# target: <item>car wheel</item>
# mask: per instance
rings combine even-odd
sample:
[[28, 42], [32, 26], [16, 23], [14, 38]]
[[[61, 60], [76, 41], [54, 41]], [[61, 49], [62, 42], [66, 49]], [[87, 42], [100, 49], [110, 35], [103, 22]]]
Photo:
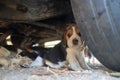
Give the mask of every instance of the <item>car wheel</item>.
[[73, 9], [74, 16], [79, 27], [81, 31], [81, 33], [83, 37], [86, 42], [86, 43], [93, 53], [94, 55], [103, 65], [112, 70], [119, 71], [120, 71], [120, 21], [120, 4], [119, 6], [120, 0], [71, 0], [72, 9]]

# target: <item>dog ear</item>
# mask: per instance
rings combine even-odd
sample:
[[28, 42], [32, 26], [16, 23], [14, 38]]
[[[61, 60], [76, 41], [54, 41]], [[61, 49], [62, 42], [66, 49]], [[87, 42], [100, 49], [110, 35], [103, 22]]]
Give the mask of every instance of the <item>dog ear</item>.
[[62, 33], [62, 37], [61, 41], [62, 39], [62, 44], [65, 49], [67, 46], [66, 34], [66, 31], [64, 31], [63, 35]]
[[65, 28], [64, 32], [63, 30], [62, 38], [61, 41], [62, 39], [62, 44], [64, 48], [67, 48], [68, 47], [67, 42], [66, 36], [67, 32], [71, 27], [71, 24], [66, 24], [62, 26], [66, 27]]
[[63, 32], [62, 37], [61, 41], [62, 40], [63, 47], [66, 48], [68, 47], [67, 42], [66, 36], [67, 32], [72, 26], [76, 26], [76, 24], [72, 23], [70, 24], [66, 24], [62, 26], [66, 28], [65, 29]]

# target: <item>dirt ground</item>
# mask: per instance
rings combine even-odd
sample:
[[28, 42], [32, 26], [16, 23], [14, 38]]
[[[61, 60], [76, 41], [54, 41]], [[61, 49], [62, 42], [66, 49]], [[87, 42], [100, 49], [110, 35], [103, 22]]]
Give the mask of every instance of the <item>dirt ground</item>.
[[109, 73], [113, 72], [109, 70], [108, 70], [104, 68], [104, 69], [99, 67], [99, 68], [97, 67], [91, 70], [87, 71], [72, 71], [65, 68], [61, 69], [57, 70], [59, 69], [54, 69], [47, 67], [33, 67], [31, 68], [24, 68], [14, 69], [8, 70], [10, 69], [4, 70], [6, 69], [0, 69], [0, 80], [120, 80], [120, 77], [115, 77], [110, 75]]
[[[70, 70], [67, 68], [58, 69], [54, 69], [47, 67], [43, 67], [39, 66], [35, 67], [36, 66], [32, 67], [28, 66], [31, 64], [31, 59], [29, 64], [29, 59], [25, 57], [18, 57], [14, 59], [9, 59], [12, 61], [16, 63], [16, 65], [15, 67], [15, 64], [12, 64], [9, 68], [5, 68], [1, 66], [0, 69], [0, 80], [120, 80], [120, 73], [112, 72], [114, 71], [109, 70], [106, 68], [96, 60], [93, 57], [93, 60], [89, 63], [90, 62], [86, 62], [90, 64], [88, 64], [91, 68], [90, 70], [78, 71], [74, 71]], [[22, 68], [19, 64], [18, 66], [17, 63], [21, 63], [19, 61], [25, 62], [23, 64], [28, 64], [27, 68]], [[88, 61], [90, 61], [89, 59]], [[26, 62], [27, 60], [27, 63]]]

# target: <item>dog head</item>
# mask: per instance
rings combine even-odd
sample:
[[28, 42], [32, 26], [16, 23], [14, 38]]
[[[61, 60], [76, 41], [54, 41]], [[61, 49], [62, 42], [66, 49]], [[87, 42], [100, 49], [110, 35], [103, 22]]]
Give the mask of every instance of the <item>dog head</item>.
[[69, 48], [76, 47], [78, 47], [82, 45], [83, 44], [83, 40], [82, 40], [80, 31], [76, 24], [69, 24], [64, 34], [63, 35], [62, 41], [65, 46]]

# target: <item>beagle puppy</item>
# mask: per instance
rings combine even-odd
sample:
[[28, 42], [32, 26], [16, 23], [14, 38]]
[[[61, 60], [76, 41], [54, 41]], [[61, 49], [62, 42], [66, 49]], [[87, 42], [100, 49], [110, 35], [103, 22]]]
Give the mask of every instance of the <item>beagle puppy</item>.
[[76, 24], [71, 24], [69, 25], [68, 26], [67, 30], [64, 34], [64, 41], [66, 44], [67, 45], [66, 50], [67, 54], [66, 59], [69, 64], [71, 69], [74, 70], [79, 70], [90, 69], [86, 62], [85, 61], [85, 55], [88, 54], [88, 50], [87, 46], [86, 46], [84, 41], [83, 40], [81, 36], [80, 31]]
[[69, 64], [71, 69], [74, 70], [78, 70], [89, 69], [89, 68], [85, 61], [85, 53], [86, 55], [88, 51], [87, 51], [88, 49], [85, 44], [82, 38], [81, 37], [80, 31], [76, 24], [69, 24], [68, 26], [67, 24], [67, 29], [64, 33], [62, 37], [61, 43], [60, 43], [57, 45], [52, 49], [50, 50], [52, 51], [48, 51], [50, 52], [46, 54], [44, 58], [45, 60], [45, 64], [51, 67], [56, 68], [60, 68], [65, 66]]

